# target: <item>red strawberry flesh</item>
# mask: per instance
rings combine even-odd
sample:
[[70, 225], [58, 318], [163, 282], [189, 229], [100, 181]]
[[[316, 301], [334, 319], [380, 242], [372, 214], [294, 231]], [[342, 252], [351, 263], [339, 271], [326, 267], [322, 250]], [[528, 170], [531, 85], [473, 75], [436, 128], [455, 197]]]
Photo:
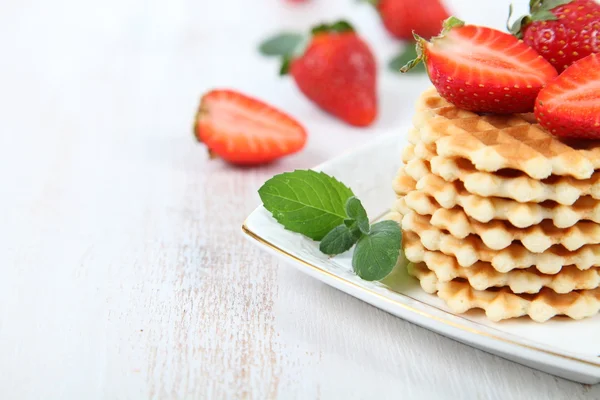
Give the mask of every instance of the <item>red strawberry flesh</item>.
[[565, 70], [562, 74], [543, 89], [536, 100], [535, 115], [541, 125], [557, 136], [571, 138], [600, 139], [600, 55], [593, 54], [576, 62]]
[[282, 112], [258, 100], [230, 90], [214, 90], [205, 95], [202, 99], [196, 121], [195, 134], [198, 140], [206, 144], [212, 154], [215, 154], [229, 162], [237, 164], [257, 164], [266, 163], [286, 155], [299, 151], [304, 145], [306, 141], [306, 133], [303, 127], [290, 117]]
[[457, 106], [470, 111], [504, 114], [529, 112], [533, 110], [535, 98], [543, 86], [557, 74], [554, 68], [536, 52], [511, 35], [489, 28], [471, 25], [462, 25], [462, 21], [451, 18], [446, 23], [444, 33], [428, 42], [418, 37], [418, 44], [425, 60], [429, 77], [441, 96]]

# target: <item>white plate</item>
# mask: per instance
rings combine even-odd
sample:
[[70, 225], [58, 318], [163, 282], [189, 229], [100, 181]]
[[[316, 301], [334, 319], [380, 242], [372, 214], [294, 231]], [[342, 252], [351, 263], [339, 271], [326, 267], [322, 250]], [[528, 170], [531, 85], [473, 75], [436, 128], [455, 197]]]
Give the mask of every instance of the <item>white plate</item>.
[[[288, 261], [302, 271], [336, 288], [399, 317], [459, 341], [531, 367], [575, 381], [591, 384], [600, 382], [600, 316], [579, 321], [575, 321], [565, 318], [555, 318], [543, 324], [537, 323], [525, 318], [494, 323], [487, 320], [482, 312], [475, 310], [463, 315], [453, 314], [440, 299], [423, 291], [416, 280], [410, 277], [402, 270], [395, 275], [386, 279], [385, 283], [363, 281], [352, 272], [350, 252], [330, 259], [319, 251], [318, 243], [300, 235], [286, 230], [274, 220], [268, 211], [260, 206], [248, 217], [242, 228], [246, 236], [272, 253]], [[390, 185], [400, 163], [401, 138], [397, 135], [382, 136], [375, 142], [358, 150], [326, 162], [315, 169], [324, 171], [348, 185], [361, 200], [370, 217], [385, 215], [395, 197]]]

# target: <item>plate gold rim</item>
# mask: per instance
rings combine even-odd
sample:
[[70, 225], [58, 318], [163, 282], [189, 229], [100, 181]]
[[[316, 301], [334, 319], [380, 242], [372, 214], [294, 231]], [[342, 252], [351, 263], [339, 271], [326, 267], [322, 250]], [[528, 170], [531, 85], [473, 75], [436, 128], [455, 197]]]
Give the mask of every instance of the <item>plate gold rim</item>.
[[[539, 347], [533, 346], [508, 339], [486, 332], [468, 327], [452, 321], [447, 320], [417, 309], [408, 305], [389, 298], [355, 283], [351, 281], [338, 276], [322, 268], [312, 264], [290, 253], [265, 239], [250, 229], [247, 225], [247, 219], [241, 226], [242, 232], [260, 243], [285, 256], [310, 268], [314, 271], [354, 287], [354, 288], [392, 304], [419, 315], [458, 329], [477, 335], [504, 342], [513, 345], [544, 353], [553, 356], [589, 365], [596, 367], [600, 367], [600, 362], [594, 362], [579, 358], [569, 356], [555, 352]], [[431, 307], [430, 305], [414, 298], [397, 293], [421, 304]], [[457, 316], [446, 311], [436, 308], [455, 317]]]

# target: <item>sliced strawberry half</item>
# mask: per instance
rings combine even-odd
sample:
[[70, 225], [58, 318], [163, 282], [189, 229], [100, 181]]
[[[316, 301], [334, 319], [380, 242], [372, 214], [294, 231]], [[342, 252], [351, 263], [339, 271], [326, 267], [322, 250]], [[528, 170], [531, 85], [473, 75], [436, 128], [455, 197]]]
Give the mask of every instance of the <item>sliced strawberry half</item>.
[[442, 33], [429, 42], [416, 35], [418, 57], [403, 67], [402, 72], [406, 71], [421, 61], [425, 62], [430, 79], [442, 97], [461, 108], [473, 111], [505, 114], [529, 112], [533, 110], [535, 98], [543, 86], [557, 75], [556, 69], [532, 49], [512, 35], [490, 28], [465, 24], [457, 18], [451, 17], [445, 21]]
[[536, 100], [535, 109], [535, 114], [540, 124], [553, 134], [560, 137], [592, 139], [600, 139], [600, 55], [592, 54], [572, 64], [558, 77], [541, 90]]
[[197, 139], [208, 147], [210, 156], [217, 156], [231, 163], [247, 165], [267, 163], [279, 158], [296, 152], [303, 148], [308, 138], [305, 129], [293, 118], [261, 101], [231, 90], [213, 90], [202, 97], [195, 122], [194, 133]]

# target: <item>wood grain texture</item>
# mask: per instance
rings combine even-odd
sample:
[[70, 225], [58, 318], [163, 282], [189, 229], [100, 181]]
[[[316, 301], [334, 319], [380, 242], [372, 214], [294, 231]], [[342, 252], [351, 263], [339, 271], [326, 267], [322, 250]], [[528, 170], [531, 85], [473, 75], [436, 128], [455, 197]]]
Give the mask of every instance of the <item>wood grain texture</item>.
[[[255, 49], [259, 39], [283, 27], [302, 28], [317, 20], [348, 16], [365, 35], [382, 61], [397, 51], [398, 45], [383, 33], [372, 10], [345, 0], [315, 1], [297, 7], [280, 0], [246, 2], [108, 0], [101, 2], [4, 0], [0, 11], [0, 89], [0, 228], [2, 277], [0, 284], [0, 398], [8, 399], [346, 398], [454, 398], [495, 399], [600, 398], [600, 389], [568, 382], [473, 349], [407, 323], [322, 284], [269, 257], [243, 238], [239, 230], [244, 217], [260, 202], [255, 190], [274, 173], [308, 167], [370, 140], [371, 136], [394, 130], [411, 117], [413, 100], [427, 84], [426, 77], [400, 78], [381, 70], [381, 118], [372, 129], [349, 128], [325, 115], [300, 96], [290, 79], [276, 79], [276, 63], [257, 57]], [[311, 139], [305, 151], [273, 165], [255, 169], [233, 168], [219, 162], [208, 162], [202, 146], [193, 142], [189, 126], [201, 92], [216, 86], [236, 87], [280, 106], [306, 123]], [[503, 26], [507, 5], [455, 0], [450, 5], [466, 19]]]

